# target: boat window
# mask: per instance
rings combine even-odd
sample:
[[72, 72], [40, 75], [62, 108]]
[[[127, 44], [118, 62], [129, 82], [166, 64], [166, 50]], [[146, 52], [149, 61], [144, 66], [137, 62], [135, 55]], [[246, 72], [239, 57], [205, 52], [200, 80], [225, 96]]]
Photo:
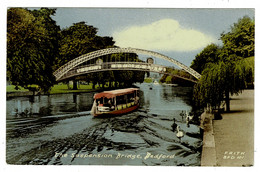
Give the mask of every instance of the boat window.
[[107, 104], [108, 102], [108, 98], [104, 97], [104, 104]]
[[115, 104], [114, 99], [114, 98], [109, 99], [105, 97], [103, 97], [99, 99], [96, 99], [97, 106], [101, 105], [106, 106], [113, 106]]
[[134, 92], [129, 94], [128, 93], [127, 98], [130, 102], [134, 100], [135, 97]]
[[97, 106], [101, 104], [103, 104], [103, 98], [99, 98], [101, 99], [96, 99], [96, 102]]
[[120, 95], [122, 96], [117, 96], [116, 99], [117, 105], [121, 104], [125, 104], [126, 102], [125, 98], [124, 100], [124, 95]]
[[104, 106], [108, 106], [109, 107], [113, 105], [112, 102], [112, 100], [108, 98], [104, 97]]

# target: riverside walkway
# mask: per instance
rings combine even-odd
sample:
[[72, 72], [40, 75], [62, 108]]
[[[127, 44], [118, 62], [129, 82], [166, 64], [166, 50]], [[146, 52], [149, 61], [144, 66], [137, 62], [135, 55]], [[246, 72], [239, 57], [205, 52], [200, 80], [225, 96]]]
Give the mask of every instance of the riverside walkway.
[[225, 113], [221, 114], [223, 118], [220, 120], [214, 120], [212, 114], [206, 113], [202, 114], [203, 125], [204, 129], [203, 143], [203, 147], [201, 161], [201, 166], [250, 166], [254, 165], [254, 90], [244, 90], [243, 93], [237, 96], [232, 96], [230, 103], [231, 112], [229, 113], [223, 112]]

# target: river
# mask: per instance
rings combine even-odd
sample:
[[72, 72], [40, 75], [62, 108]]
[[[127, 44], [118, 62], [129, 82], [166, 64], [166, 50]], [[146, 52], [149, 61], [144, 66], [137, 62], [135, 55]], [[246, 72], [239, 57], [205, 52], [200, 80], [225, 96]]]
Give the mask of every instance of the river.
[[[90, 114], [94, 93], [79, 93], [48, 95], [44, 95], [32, 97], [24, 97], [8, 98], [6, 104], [7, 113], [6, 118], [6, 160], [8, 164], [77, 165], [149, 165], [178, 166], [199, 166], [200, 164], [202, 141], [200, 129], [196, 120], [188, 125], [186, 123], [185, 116], [181, 116], [182, 112], [191, 112], [192, 108], [191, 104], [192, 88], [188, 87], [174, 87], [163, 85], [153, 85], [145, 83], [141, 84], [137, 84], [141, 91], [141, 105], [138, 110], [124, 115], [105, 118], [93, 118]], [[177, 138], [176, 131], [172, 131], [173, 118], [175, 118], [177, 123], [185, 135], [181, 139]]]

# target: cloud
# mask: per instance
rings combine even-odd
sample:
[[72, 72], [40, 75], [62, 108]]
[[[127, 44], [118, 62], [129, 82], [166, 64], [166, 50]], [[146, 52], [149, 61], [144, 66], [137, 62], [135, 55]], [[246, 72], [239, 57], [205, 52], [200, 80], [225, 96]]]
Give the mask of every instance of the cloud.
[[128, 47], [145, 49], [152, 50], [175, 51], [191, 51], [196, 50], [202, 48], [215, 41], [210, 35], [207, 35], [197, 30], [184, 28], [180, 26], [179, 22], [175, 20], [171, 19], [163, 19], [147, 25], [139, 26], [134, 26], [126, 28], [120, 31], [113, 34], [113, 37], [116, 42], [116, 45], [122, 47]]

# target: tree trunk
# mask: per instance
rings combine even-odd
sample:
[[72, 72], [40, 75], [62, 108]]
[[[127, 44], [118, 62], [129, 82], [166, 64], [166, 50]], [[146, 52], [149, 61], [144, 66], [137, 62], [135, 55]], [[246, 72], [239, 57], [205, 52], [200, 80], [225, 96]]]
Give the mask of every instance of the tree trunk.
[[93, 91], [95, 88], [96, 82], [93, 82], [92, 87]]
[[225, 96], [226, 110], [228, 112], [230, 112], [230, 101], [229, 92], [227, 89], [225, 92]]
[[70, 84], [68, 80], [67, 85], [68, 91], [70, 89], [70, 85], [68, 84]]
[[78, 89], [77, 86], [77, 81], [75, 80], [73, 80], [73, 90], [77, 90]]

